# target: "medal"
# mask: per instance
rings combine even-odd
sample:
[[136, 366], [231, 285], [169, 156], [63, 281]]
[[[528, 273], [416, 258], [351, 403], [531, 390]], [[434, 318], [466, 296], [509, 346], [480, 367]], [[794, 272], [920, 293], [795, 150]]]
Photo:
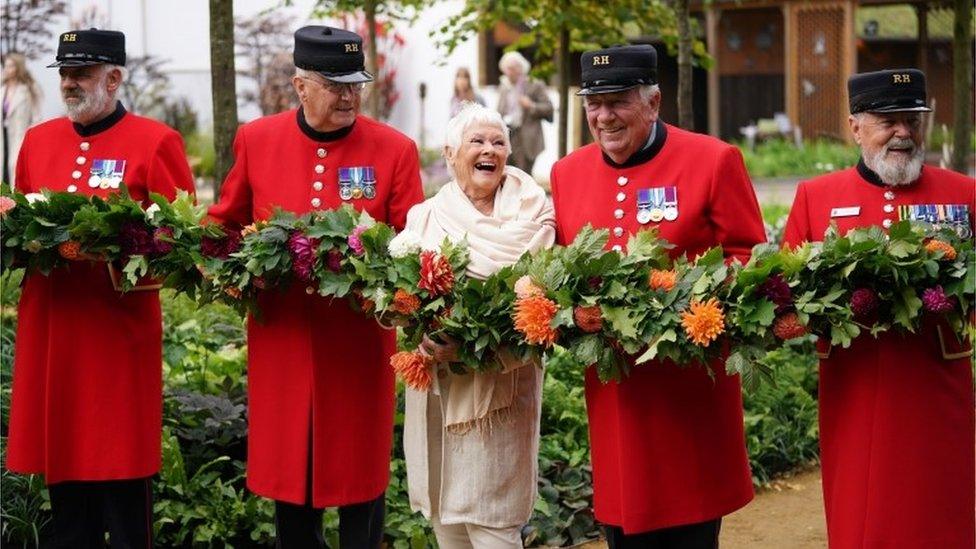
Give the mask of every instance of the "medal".
[[653, 222], [659, 222], [665, 218], [665, 211], [659, 208], [655, 208], [650, 211], [650, 220]]
[[352, 184], [350, 172], [350, 168], [346, 167], [339, 167], [339, 195], [342, 200], [345, 201], [352, 199], [353, 195], [351, 187]]
[[637, 206], [636, 219], [642, 225], [650, 222], [652, 218], [651, 213], [651, 189], [638, 189], [637, 196]]
[[90, 169], [90, 177], [88, 181], [89, 187], [94, 188], [99, 188], [103, 190], [111, 189], [117, 189], [122, 185], [126, 163], [126, 160], [104, 159], [94, 159]]
[[363, 189], [360, 187], [354, 187], [352, 190], [352, 198], [355, 199], [359, 199], [363, 197]]
[[363, 194], [366, 199], [372, 200], [376, 196], [374, 167], [370, 166], [364, 168], [363, 186]]
[[678, 216], [677, 197], [677, 190], [675, 186], [664, 187], [664, 199], [663, 203], [664, 207], [664, 219], [670, 222], [676, 220]]

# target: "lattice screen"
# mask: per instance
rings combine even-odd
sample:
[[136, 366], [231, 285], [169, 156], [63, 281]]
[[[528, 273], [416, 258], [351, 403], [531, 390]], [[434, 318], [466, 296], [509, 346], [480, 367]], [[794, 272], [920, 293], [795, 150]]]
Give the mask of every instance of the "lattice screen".
[[843, 92], [847, 77], [844, 60], [845, 44], [851, 38], [844, 36], [845, 22], [845, 11], [843, 5], [805, 6], [796, 10], [797, 64], [796, 77], [798, 81], [798, 105], [799, 123], [805, 138], [825, 137], [842, 138], [844, 134], [840, 123], [847, 109]]

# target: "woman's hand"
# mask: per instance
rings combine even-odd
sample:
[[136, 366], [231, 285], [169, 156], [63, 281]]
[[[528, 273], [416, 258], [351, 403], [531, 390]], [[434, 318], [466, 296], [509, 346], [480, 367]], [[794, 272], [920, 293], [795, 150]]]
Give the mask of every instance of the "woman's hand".
[[458, 360], [457, 349], [458, 351], [458, 343], [452, 339], [445, 336], [439, 336], [446, 341], [441, 343], [435, 341], [424, 335], [420, 348], [423, 353], [433, 358], [435, 362], [442, 363], [454, 362]]

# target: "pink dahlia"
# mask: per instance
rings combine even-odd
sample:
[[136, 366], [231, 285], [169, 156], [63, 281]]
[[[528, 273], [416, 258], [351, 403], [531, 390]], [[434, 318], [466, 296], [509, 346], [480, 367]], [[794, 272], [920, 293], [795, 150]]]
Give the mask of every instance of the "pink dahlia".
[[292, 271], [301, 281], [311, 281], [314, 268], [315, 258], [315, 250], [318, 244], [317, 240], [308, 237], [300, 232], [296, 231], [289, 238], [288, 243], [288, 247], [292, 262]]
[[361, 225], [354, 228], [348, 237], [347, 241], [355, 256], [361, 256], [365, 251], [360, 237], [362, 233], [366, 231], [367, 227]]
[[9, 211], [13, 210], [16, 206], [15, 200], [10, 197], [6, 196], [0, 196], [0, 217], [5, 216]]
[[942, 314], [951, 311], [957, 304], [955, 297], [946, 295], [941, 285], [937, 285], [923, 291], [922, 300], [924, 308], [929, 312]]

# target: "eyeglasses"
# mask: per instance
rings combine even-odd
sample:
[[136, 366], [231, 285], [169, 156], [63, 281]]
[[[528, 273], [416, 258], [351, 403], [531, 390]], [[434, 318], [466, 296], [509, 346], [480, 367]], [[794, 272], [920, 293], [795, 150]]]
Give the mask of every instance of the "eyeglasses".
[[301, 77], [305, 80], [313, 82], [321, 86], [330, 92], [336, 95], [342, 95], [346, 92], [353, 94], [361, 93], [365, 89], [367, 82], [349, 83], [341, 83], [328, 80], [323, 81], [316, 79], [305, 77]]

